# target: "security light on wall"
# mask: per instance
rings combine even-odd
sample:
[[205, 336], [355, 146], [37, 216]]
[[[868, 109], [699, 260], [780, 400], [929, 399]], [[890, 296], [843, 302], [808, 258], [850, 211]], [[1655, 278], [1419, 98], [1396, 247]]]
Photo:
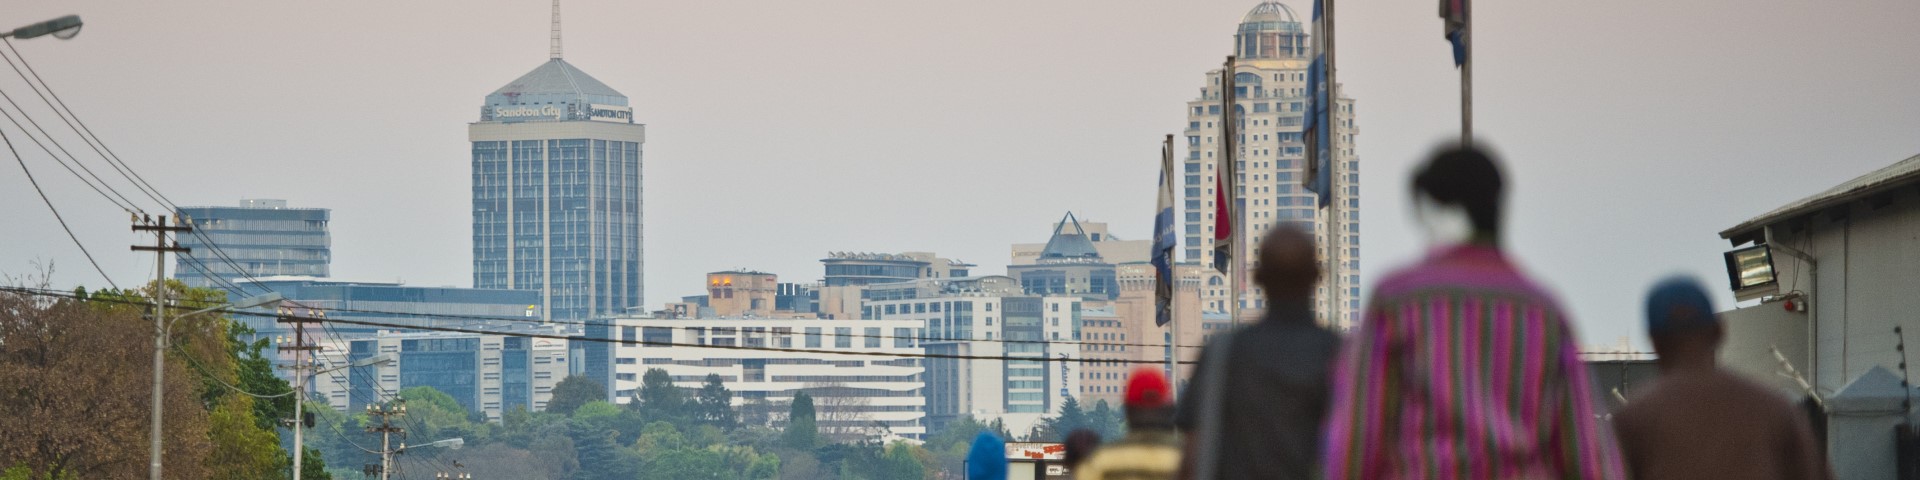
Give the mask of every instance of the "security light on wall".
[[1738, 249], [1724, 253], [1724, 257], [1731, 288], [1735, 293], [1736, 299], [1742, 301], [1779, 294], [1776, 274], [1768, 245], [1760, 244], [1754, 246]]

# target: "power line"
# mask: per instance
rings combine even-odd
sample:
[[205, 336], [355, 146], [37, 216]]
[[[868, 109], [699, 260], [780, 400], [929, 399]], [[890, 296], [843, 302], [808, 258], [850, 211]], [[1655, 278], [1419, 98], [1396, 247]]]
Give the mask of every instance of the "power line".
[[[87, 140], [90, 147], [97, 143], [99, 147], [94, 150], [108, 160], [110, 165], [116, 164], [115, 169], [134, 182], [135, 186], [149, 197], [164, 205], [172, 205], [171, 201], [127, 165], [79, 118], [38, 74], [12, 44], [10, 39], [0, 39], [20, 62], [20, 67], [13, 67], [12, 59], [8, 59], [9, 66], [25, 81], [27, 77], [20, 72], [22, 66], [40, 86], [34, 90], [37, 95], [42, 88], [47, 93], [40, 95], [44, 103], [51, 96], [50, 108], [56, 102], [60, 108], [55, 109], [56, 116], [61, 116], [63, 123], [69, 116], [73, 119], [67, 124], [72, 129], [77, 123], [79, 128], [76, 133], [84, 131], [83, 140]], [[35, 82], [27, 82], [31, 88]], [[66, 115], [59, 115], [63, 110]]]
[[0, 140], [4, 142], [29, 180], [36, 192], [72, 241], [82, 252], [89, 262], [109, 285], [118, 290], [120, 289], [111, 279], [73, 232], [67, 224], [64, 219], [45, 194], [18, 153], [11, 141], [5, 134], [4, 130], [0, 130]]
[[[26, 110], [7, 95], [4, 90], [0, 90], [0, 99], [4, 99], [7, 103], [20, 112], [22, 118], [30, 124], [56, 148], [70, 159], [86, 173], [86, 177], [80, 177], [83, 183], [86, 183], [97, 192], [101, 192], [100, 188], [87, 181], [88, 176], [112, 193], [108, 200], [129, 213], [144, 213], [136, 204], [114, 189], [77, 158], [73, 155], [49, 133], [27, 114]], [[21, 129], [38, 146], [56, 160], [66, 166], [65, 162], [47, 148], [10, 114], [6, 114], [7, 119], [17, 127]], [[73, 172], [71, 167], [66, 168], [79, 178], [79, 172]], [[115, 202], [113, 197], [117, 197], [121, 202]], [[6, 112], [0, 110], [0, 115]], [[103, 197], [108, 194], [102, 192]]]
[[[593, 338], [562, 335], [447, 327], [422, 327], [389, 323], [339, 319], [314, 316], [285, 315], [228, 309], [218, 309], [213, 311], [232, 315], [285, 317], [313, 322], [446, 332], [577, 341], [646, 346], [701, 348], [721, 350], [752, 351], [900, 358], [922, 358], [972, 360], [1018, 361], [1048, 363], [1060, 362], [1075, 363], [1119, 363], [1163, 365], [1164, 361], [1156, 360], [1103, 359], [1088, 358], [993, 356], [982, 355], [889, 353], [854, 350], [849, 351], [802, 348], [706, 344]], [[69, 298], [79, 298], [69, 292], [17, 287], [0, 287], [0, 291], [8, 291], [33, 295]], [[86, 299], [85, 300], [150, 306], [152, 302], [112, 299]], [[1184, 361], [1185, 365], [1198, 362]]]

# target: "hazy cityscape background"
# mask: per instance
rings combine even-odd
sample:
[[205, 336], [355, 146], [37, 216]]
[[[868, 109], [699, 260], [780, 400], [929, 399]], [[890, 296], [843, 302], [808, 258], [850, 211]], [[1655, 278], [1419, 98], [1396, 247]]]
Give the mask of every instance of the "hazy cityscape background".
[[[703, 273], [744, 266], [804, 281], [827, 251], [933, 251], [999, 272], [1011, 243], [1034, 241], [1066, 209], [1111, 225], [1122, 238], [1147, 239], [1160, 136], [1182, 129], [1181, 109], [1232, 46], [1231, 30], [1252, 1], [1197, 2], [567, 2], [566, 57], [632, 98], [636, 122], [649, 125], [645, 181], [649, 307], [696, 292]], [[1560, 291], [1592, 344], [1633, 333], [1641, 286], [1675, 269], [1722, 279], [1720, 228], [1920, 151], [1920, 63], [1905, 61], [1920, 49], [1920, 3], [1887, 0], [1854, 2], [1507, 2], [1476, 9], [1476, 130], [1504, 153], [1515, 185], [1510, 242], [1524, 262]], [[481, 97], [546, 58], [546, 2], [444, 2], [332, 4], [25, 2], [8, 9], [16, 23], [77, 12], [86, 15], [86, 33], [71, 41], [20, 42], [16, 47], [118, 153], [181, 205], [227, 205], [240, 198], [286, 198], [296, 207], [332, 208], [336, 277], [470, 287], [470, 156], [465, 127], [477, 117]], [[1457, 87], [1430, 1], [1354, 2], [1341, 6], [1340, 81], [1358, 104], [1367, 281], [1419, 254], [1420, 242], [1406, 217], [1405, 174], [1427, 149], [1456, 135]], [[17, 174], [0, 181], [1, 273], [18, 276], [51, 259], [60, 265], [53, 285], [101, 284]], [[80, 237], [123, 286], [150, 275], [151, 257], [124, 252], [136, 237], [121, 214], [65, 175], [41, 179]], [[51, 168], [38, 154], [23, 152], [31, 165]], [[28, 91], [9, 76], [0, 89]]]

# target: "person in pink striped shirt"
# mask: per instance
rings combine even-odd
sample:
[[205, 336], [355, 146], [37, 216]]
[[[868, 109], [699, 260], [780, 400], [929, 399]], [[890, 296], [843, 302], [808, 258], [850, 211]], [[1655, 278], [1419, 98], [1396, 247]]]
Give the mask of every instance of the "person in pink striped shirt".
[[1500, 169], [1490, 154], [1468, 147], [1452, 147], [1439, 152], [1418, 170], [1412, 181], [1416, 217], [1434, 247], [1425, 260], [1387, 276], [1375, 289], [1359, 328], [1347, 339], [1334, 369], [1331, 401], [1323, 438], [1322, 471], [1327, 479], [1619, 479], [1625, 475], [1616, 440], [1602, 420], [1567, 316], [1552, 296], [1519, 271], [1499, 247], [1504, 189]]

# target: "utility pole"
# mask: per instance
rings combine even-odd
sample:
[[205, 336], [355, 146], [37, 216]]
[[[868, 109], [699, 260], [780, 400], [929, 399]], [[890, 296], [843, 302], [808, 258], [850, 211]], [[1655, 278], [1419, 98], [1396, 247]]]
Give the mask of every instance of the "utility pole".
[[[380, 417], [380, 425], [367, 427], [367, 431], [371, 433], [379, 433], [382, 438], [382, 444], [380, 452], [382, 462], [378, 465], [368, 465], [366, 470], [377, 472], [381, 480], [389, 480], [393, 463], [393, 456], [401, 452], [405, 447], [405, 432], [404, 428], [394, 426], [391, 422], [392, 417], [406, 415], [405, 399], [398, 399], [393, 402], [385, 405], [368, 405], [367, 414]], [[402, 441], [400, 450], [392, 447], [391, 437], [395, 434], [400, 435]]]
[[163, 459], [162, 437], [164, 388], [164, 354], [167, 347], [167, 332], [165, 314], [168, 290], [165, 280], [165, 260], [167, 252], [188, 253], [190, 249], [179, 245], [177, 241], [168, 246], [167, 233], [172, 232], [191, 232], [192, 228], [187, 225], [168, 226], [168, 216], [160, 215], [156, 223], [151, 215], [146, 215], [131, 227], [134, 232], [154, 232], [155, 242], [153, 246], [133, 245], [132, 251], [151, 251], [156, 253], [156, 279], [154, 285], [154, 309], [152, 315], [154, 326], [153, 376], [150, 427], [150, 480], [161, 480]]
[[[308, 371], [314, 361], [306, 352], [320, 349], [322, 347], [307, 342], [307, 336], [304, 331], [305, 325], [309, 323], [306, 317], [292, 315], [292, 309], [280, 308], [277, 312], [276, 322], [282, 324], [293, 323], [294, 333], [292, 338], [280, 344], [278, 348], [282, 351], [293, 351], [294, 361], [290, 367], [295, 379], [294, 391], [295, 409], [292, 425], [294, 435], [292, 476], [293, 480], [301, 480], [302, 476], [304, 451], [303, 440], [303, 429], [306, 421], [303, 407], [305, 400]], [[318, 317], [317, 312], [310, 310], [308, 317]]]

